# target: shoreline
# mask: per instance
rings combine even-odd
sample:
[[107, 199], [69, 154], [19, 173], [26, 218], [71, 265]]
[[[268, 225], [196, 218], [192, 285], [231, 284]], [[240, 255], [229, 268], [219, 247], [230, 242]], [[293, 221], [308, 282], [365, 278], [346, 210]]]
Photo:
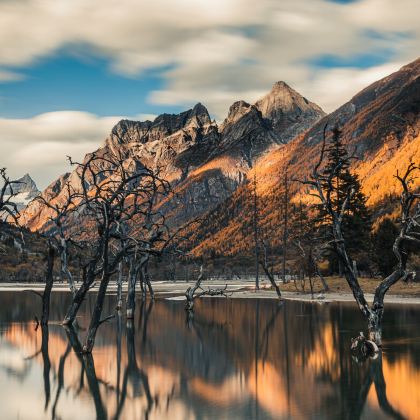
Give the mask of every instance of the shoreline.
[[[352, 293], [346, 292], [314, 292], [314, 299], [309, 292], [287, 291], [281, 290], [282, 300], [286, 300], [308, 302], [323, 304], [338, 302], [355, 302]], [[228, 298], [237, 299], [271, 299], [278, 300], [276, 293], [268, 285], [264, 285], [257, 291], [251, 283], [229, 282], [226, 291]], [[155, 294], [157, 299], [179, 300], [183, 300], [185, 291], [187, 287], [193, 284], [192, 282], [178, 282], [156, 281], [154, 285]], [[31, 292], [31, 290], [38, 292], [43, 290], [45, 285], [42, 283], [0, 283], [0, 292]], [[390, 304], [411, 304], [416, 305], [420, 304], [420, 296], [413, 296], [389, 293], [385, 297], [385, 303]], [[66, 283], [55, 283], [52, 292], [61, 292], [65, 293], [70, 292]], [[213, 281], [207, 283], [207, 286], [214, 288], [223, 288], [227, 284]], [[109, 285], [107, 294], [116, 295], [116, 284], [113, 283]], [[372, 304], [374, 293], [365, 293], [365, 297], [368, 302]], [[223, 298], [223, 296], [205, 296], [206, 299], [213, 298]], [[97, 291], [97, 286], [88, 291], [91, 293]], [[126, 294], [126, 283], [123, 286], [123, 293]]]

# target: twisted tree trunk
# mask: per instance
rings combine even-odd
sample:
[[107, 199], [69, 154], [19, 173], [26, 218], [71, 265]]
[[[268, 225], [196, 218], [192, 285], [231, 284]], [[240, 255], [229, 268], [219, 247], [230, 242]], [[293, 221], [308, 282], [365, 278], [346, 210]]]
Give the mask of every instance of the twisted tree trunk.
[[110, 277], [109, 273], [105, 272], [100, 284], [96, 301], [92, 316], [83, 350], [86, 353], [91, 353], [93, 348], [96, 336], [97, 331], [101, 323], [102, 323], [101, 318], [102, 311], [106, 293], [107, 288], [109, 283]]
[[93, 283], [95, 278], [95, 269], [94, 265], [89, 265], [88, 269], [84, 271], [83, 277], [83, 281], [81, 285], [74, 296], [63, 321], [63, 325], [72, 325], [75, 320], [78, 311], [84, 300], [86, 295]]
[[49, 240], [48, 245], [47, 263], [46, 278], [46, 283], [42, 297], [42, 310], [41, 325], [47, 325], [49, 320], [50, 300], [51, 292], [53, 285], [53, 274], [55, 255], [55, 250], [53, 246]]

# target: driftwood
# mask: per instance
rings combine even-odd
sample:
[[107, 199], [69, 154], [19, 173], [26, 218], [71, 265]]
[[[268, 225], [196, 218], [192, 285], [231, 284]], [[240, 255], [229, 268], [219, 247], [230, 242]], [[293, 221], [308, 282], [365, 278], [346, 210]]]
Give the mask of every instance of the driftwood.
[[[204, 277], [203, 266], [200, 266], [200, 270], [199, 275], [196, 282], [193, 287], [188, 287], [185, 293], [186, 300], [185, 309], [188, 312], [193, 312], [194, 308], [194, 303], [195, 299], [200, 298], [203, 296], [223, 296], [227, 297], [226, 288], [227, 290], [227, 283], [223, 289], [212, 289], [210, 288], [207, 290], [202, 289], [201, 284]], [[201, 290], [198, 292], [196, 291]]]

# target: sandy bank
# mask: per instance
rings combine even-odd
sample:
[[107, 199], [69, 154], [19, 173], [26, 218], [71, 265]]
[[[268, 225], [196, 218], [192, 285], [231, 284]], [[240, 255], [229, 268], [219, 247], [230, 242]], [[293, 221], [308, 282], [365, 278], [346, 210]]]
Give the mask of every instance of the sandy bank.
[[[282, 298], [287, 300], [308, 301], [313, 301], [321, 303], [340, 302], [355, 302], [352, 294], [345, 290], [337, 292], [333, 290], [327, 293], [320, 293], [317, 289], [312, 300], [310, 292], [303, 292], [291, 291], [290, 285], [283, 285]], [[256, 290], [253, 284], [249, 282], [237, 281], [228, 282], [227, 293], [230, 298], [239, 299], [277, 299], [275, 291], [270, 289], [268, 284], [262, 284], [261, 290]], [[157, 298], [173, 298], [178, 300], [183, 298], [186, 288], [193, 284], [192, 282], [175, 282], [157, 281], [153, 283], [155, 292]], [[416, 290], [408, 288], [407, 290], [403, 290], [403, 294], [389, 292], [385, 298], [385, 303], [406, 304], [420, 304], [420, 298]], [[42, 291], [45, 285], [41, 283], [2, 283], [0, 286], [0, 292], [10, 291], [23, 292], [30, 290]], [[64, 283], [55, 283], [53, 290], [55, 292], [69, 292], [68, 286]], [[205, 284], [204, 288], [210, 287], [212, 288], [225, 287], [225, 283], [214, 281], [210, 281]], [[111, 294], [116, 293], [116, 283], [111, 283], [107, 291]], [[365, 297], [371, 303], [373, 299], [373, 293], [366, 293]], [[124, 284], [124, 292], [126, 288], [126, 284]], [[287, 287], [289, 290], [283, 290]], [[91, 289], [94, 292], [96, 288]]]

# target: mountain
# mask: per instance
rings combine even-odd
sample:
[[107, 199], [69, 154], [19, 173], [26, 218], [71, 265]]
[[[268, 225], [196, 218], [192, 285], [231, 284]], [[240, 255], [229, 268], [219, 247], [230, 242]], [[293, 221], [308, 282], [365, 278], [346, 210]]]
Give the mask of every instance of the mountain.
[[326, 115], [319, 106], [309, 101], [294, 90], [284, 82], [281, 81], [274, 84], [271, 91], [257, 102], [255, 105], [262, 115], [271, 125], [279, 138], [281, 143], [287, 143], [301, 133], [303, 127], [310, 128], [314, 122], [318, 121], [320, 116]]
[[15, 181], [18, 182], [10, 188], [6, 189], [5, 194], [7, 197], [12, 193], [12, 189], [14, 195], [13, 200], [17, 205], [19, 210], [23, 209], [33, 199], [40, 194], [40, 192], [37, 187], [35, 183], [28, 173], [23, 176]]
[[[227, 117], [220, 126], [212, 121], [206, 108], [199, 103], [189, 110], [178, 114], [162, 114], [153, 121], [134, 121], [122, 120], [114, 127], [102, 146], [94, 152], [99, 155], [109, 153], [123, 157], [127, 166], [135, 169], [143, 164], [152, 169], [160, 169], [160, 175], [171, 182], [176, 194], [174, 199], [161, 203], [161, 208], [168, 216], [169, 223], [176, 225], [209, 211], [230, 196], [246, 179], [246, 174], [256, 161], [269, 150], [277, 148], [288, 142], [296, 134], [301, 134], [326, 114], [320, 108], [307, 100], [283, 82], [278, 82], [268, 94], [254, 105], [241, 101], [236, 102], [231, 106]], [[30, 204], [25, 210], [24, 219], [27, 227], [33, 230], [42, 230], [49, 220], [50, 210], [38, 202]], [[78, 178], [76, 170], [71, 173], [63, 175], [49, 186], [42, 194], [46, 199], [60, 201], [64, 195], [63, 187], [66, 182], [70, 182], [74, 187], [78, 188]]]
[[[353, 161], [352, 169], [359, 175], [363, 191], [368, 197], [368, 204], [378, 219], [393, 212], [398, 204], [398, 199], [393, 198], [400, 192], [399, 185], [394, 176], [398, 170], [403, 171], [411, 161], [420, 162], [420, 58], [402, 68], [398, 71], [374, 83], [356, 95], [348, 102], [332, 113], [319, 120], [307, 131], [297, 136], [287, 144], [274, 150], [258, 159], [254, 168], [257, 175], [260, 206], [260, 216], [261, 230], [268, 233], [270, 248], [275, 249], [280, 247], [282, 231], [282, 175], [287, 165], [290, 178], [303, 179], [308, 176], [319, 158], [324, 128], [327, 123], [330, 129], [337, 126], [342, 130], [342, 137], [350, 152], [359, 158]], [[226, 255], [244, 255], [253, 251], [252, 212], [249, 187], [244, 185], [231, 196], [209, 213], [206, 219], [193, 232], [189, 249], [197, 256]], [[301, 184], [295, 181], [291, 186], [291, 201], [313, 201]], [[415, 181], [420, 187], [420, 179]]]

